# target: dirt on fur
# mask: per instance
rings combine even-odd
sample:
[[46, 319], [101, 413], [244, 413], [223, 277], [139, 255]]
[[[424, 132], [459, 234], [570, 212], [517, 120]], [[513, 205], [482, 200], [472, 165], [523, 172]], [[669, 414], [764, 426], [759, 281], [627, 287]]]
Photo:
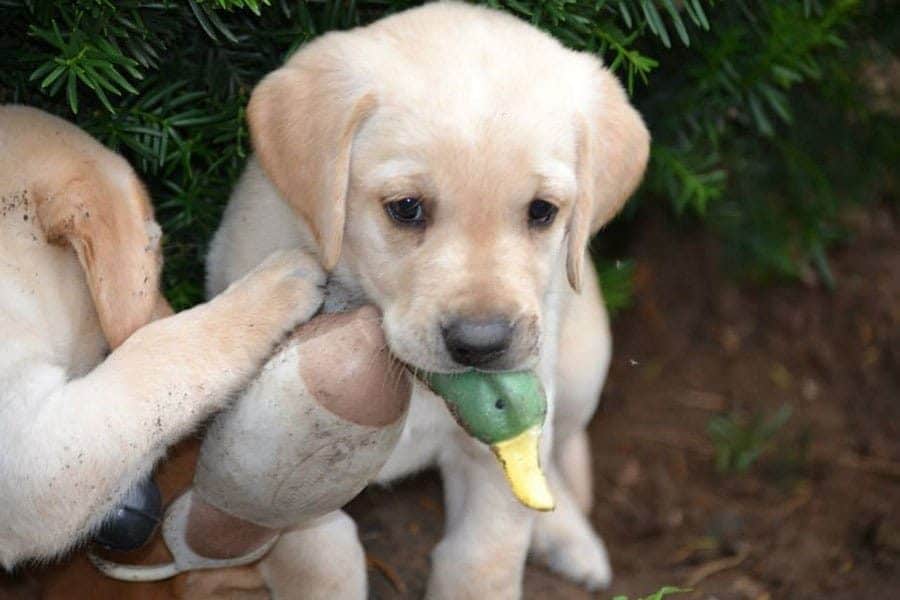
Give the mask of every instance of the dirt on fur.
[[[636, 264], [633, 305], [614, 318], [614, 358], [600, 408], [590, 427], [594, 459], [595, 503], [590, 518], [607, 543], [616, 576], [611, 590], [590, 594], [538, 565], [528, 564], [524, 597], [540, 599], [609, 598], [619, 593], [638, 598], [669, 584], [694, 590], [678, 598], [733, 600], [876, 599], [900, 596], [900, 219], [895, 209], [881, 204], [851, 216], [856, 239], [833, 254], [831, 266], [838, 283], [833, 293], [809, 276], [807, 282], [761, 287], [736, 284], [722, 264], [715, 239], [695, 231], [680, 231], [655, 212], [631, 226], [626, 253]], [[372, 598], [421, 598], [428, 578], [429, 553], [442, 534], [443, 514], [439, 479], [431, 472], [387, 489], [369, 489], [351, 504], [369, 559]], [[783, 406], [791, 407], [791, 417], [763, 447], [762, 455], [744, 472], [720, 472], [716, 467], [716, 449], [707, 430], [711, 419], [722, 415], [741, 425], [772, 418]]]

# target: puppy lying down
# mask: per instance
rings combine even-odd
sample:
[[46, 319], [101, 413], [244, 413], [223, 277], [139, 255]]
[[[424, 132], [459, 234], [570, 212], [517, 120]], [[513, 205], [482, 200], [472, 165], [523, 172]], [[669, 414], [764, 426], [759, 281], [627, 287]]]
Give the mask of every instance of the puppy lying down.
[[[386, 341], [394, 354], [414, 369], [429, 372], [536, 370], [550, 399], [541, 456], [557, 505], [553, 512], [536, 513], [516, 502], [488, 448], [462, 432], [437, 396], [416, 385], [404, 434], [379, 479], [386, 483], [432, 465], [439, 467], [445, 488], [446, 533], [432, 554], [429, 598], [513, 598], [520, 595], [524, 562], [529, 552], [563, 575], [592, 588], [607, 586], [611, 575], [605, 548], [584, 515], [592, 503], [590, 455], [585, 428], [595, 409], [610, 355], [610, 339], [606, 314], [586, 248], [589, 238], [616, 213], [643, 176], [650, 136], [617, 80], [591, 55], [572, 52], [529, 25], [498, 12], [456, 3], [435, 3], [389, 17], [367, 27], [324, 36], [307, 45], [255, 88], [248, 112], [255, 153], [233, 195], [208, 257], [208, 293], [214, 296], [276, 250], [301, 248], [330, 272], [325, 309], [339, 310], [370, 302], [382, 310]], [[365, 566], [352, 523], [343, 519], [343, 529], [321, 537], [342, 561], [320, 561], [314, 573], [270, 588], [304, 598], [365, 597]], [[298, 541], [296, 556], [311, 553]]]

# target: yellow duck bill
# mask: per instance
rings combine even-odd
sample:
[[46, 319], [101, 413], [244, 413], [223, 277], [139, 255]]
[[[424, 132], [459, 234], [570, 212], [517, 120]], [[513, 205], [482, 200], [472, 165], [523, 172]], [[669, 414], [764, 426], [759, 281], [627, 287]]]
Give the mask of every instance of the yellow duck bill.
[[539, 456], [540, 426], [533, 426], [523, 431], [515, 437], [492, 444], [491, 448], [501, 464], [512, 491], [518, 500], [527, 507], [542, 511], [552, 511], [555, 506], [555, 501], [540, 465]]

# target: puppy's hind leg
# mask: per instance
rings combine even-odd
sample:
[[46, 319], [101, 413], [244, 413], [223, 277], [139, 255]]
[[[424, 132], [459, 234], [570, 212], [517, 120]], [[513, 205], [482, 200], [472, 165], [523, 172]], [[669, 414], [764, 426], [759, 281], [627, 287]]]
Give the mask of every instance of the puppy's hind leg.
[[567, 486], [553, 465], [547, 471], [548, 480], [557, 502], [555, 510], [550, 512], [538, 515], [535, 522], [531, 545], [531, 552], [533, 556], [561, 575], [592, 590], [609, 587], [612, 576], [611, 567], [606, 549], [600, 537], [596, 534]]
[[457, 438], [445, 440], [444, 455], [439, 458], [445, 492], [446, 520], [444, 537], [432, 553], [432, 570], [425, 598], [437, 600], [454, 600], [513, 599], [521, 597], [525, 561], [535, 512], [521, 505], [512, 494], [498, 462], [486, 447], [460, 433]]
[[590, 450], [590, 442], [587, 431], [583, 429], [579, 429], [560, 442], [554, 450], [553, 459], [560, 470], [562, 478], [579, 510], [588, 515], [593, 505], [593, 481], [592, 464]]
[[611, 345], [607, 314], [597, 286], [589, 284], [597, 279], [589, 276], [581, 294], [572, 296], [562, 323], [556, 380], [557, 392], [553, 425], [555, 440], [551, 461], [547, 468], [551, 488], [557, 497], [557, 509], [551, 513], [539, 515], [535, 523], [532, 550], [533, 555], [558, 573], [591, 589], [607, 587], [611, 579], [611, 569], [605, 546], [586, 517], [594, 497], [589, 439], [585, 429], [595, 410], [609, 364]]
[[577, 504], [586, 512], [590, 509], [593, 499], [590, 442], [585, 428], [594, 415], [608, 370], [612, 347], [607, 311], [596, 282], [596, 275], [592, 266], [581, 294], [571, 296], [561, 324], [558, 361], [556, 371], [556, 399], [554, 419], [555, 442], [553, 455], [561, 474]]

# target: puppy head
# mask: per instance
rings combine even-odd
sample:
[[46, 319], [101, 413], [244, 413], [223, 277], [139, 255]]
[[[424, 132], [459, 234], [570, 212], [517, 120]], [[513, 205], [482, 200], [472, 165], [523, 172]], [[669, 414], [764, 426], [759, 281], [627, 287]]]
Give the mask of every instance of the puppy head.
[[48, 164], [47, 171], [54, 174], [35, 186], [38, 220], [49, 241], [69, 244], [75, 251], [82, 266], [101, 326], [110, 348], [115, 348], [137, 329], [156, 318], [169, 314], [171, 310], [159, 291], [159, 279], [162, 260], [160, 248], [160, 230], [153, 217], [152, 206], [144, 189], [137, 177], [121, 157], [104, 150], [99, 153], [101, 159], [67, 160], [60, 164]]
[[248, 109], [251, 131], [260, 163], [282, 194], [308, 224], [318, 242], [324, 267], [350, 273], [382, 311], [388, 343], [400, 359], [426, 370], [453, 371], [471, 367], [506, 370], [528, 368], [537, 360], [546, 316], [556, 305], [566, 283], [580, 290], [586, 245], [591, 235], [616, 213], [641, 179], [647, 160], [650, 136], [616, 79], [591, 56], [566, 50], [552, 38], [505, 14], [460, 4], [436, 3], [390, 17], [366, 28], [326, 35], [308, 45], [257, 86]]

